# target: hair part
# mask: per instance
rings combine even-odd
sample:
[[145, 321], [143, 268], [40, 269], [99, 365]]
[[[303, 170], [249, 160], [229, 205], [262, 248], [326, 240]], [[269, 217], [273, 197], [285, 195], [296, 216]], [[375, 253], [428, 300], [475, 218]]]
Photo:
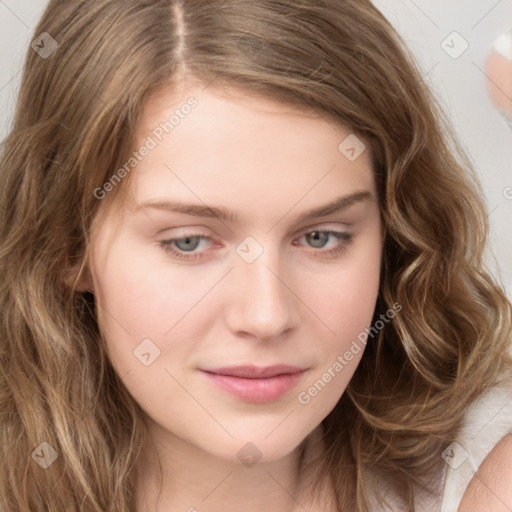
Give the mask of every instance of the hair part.
[[[414, 511], [414, 489], [428, 486], [429, 477], [441, 469], [443, 449], [455, 440], [468, 405], [510, 370], [511, 304], [482, 262], [488, 229], [485, 202], [473, 167], [453, 134], [453, 130], [398, 34], [369, 0], [319, 1], [179, 0], [52, 0], [34, 33], [51, 33], [60, 47], [45, 60], [29, 48], [12, 130], [2, 145], [0, 171], [0, 265], [4, 278], [0, 286], [0, 411], [0, 506], [2, 510], [120, 512], [133, 511], [137, 460], [147, 440], [144, 415], [112, 367], [97, 321], [93, 295], [77, 287], [86, 270], [91, 228], [102, 207], [126, 194], [131, 174], [101, 201], [93, 195], [127, 160], [135, 147], [135, 131], [146, 101], [157, 88], [195, 79], [206, 86], [237, 88], [304, 109], [313, 109], [330, 122], [343, 124], [369, 143], [386, 234], [379, 297], [374, 320], [398, 303], [403, 309], [368, 344], [363, 358], [340, 401], [324, 421], [327, 452], [313, 467], [320, 470], [317, 491], [324, 475], [334, 483], [337, 507], [362, 512], [370, 510], [370, 476], [379, 475], [399, 494], [407, 510]], [[29, 456], [44, 441], [59, 453], [58, 460], [43, 472]]]

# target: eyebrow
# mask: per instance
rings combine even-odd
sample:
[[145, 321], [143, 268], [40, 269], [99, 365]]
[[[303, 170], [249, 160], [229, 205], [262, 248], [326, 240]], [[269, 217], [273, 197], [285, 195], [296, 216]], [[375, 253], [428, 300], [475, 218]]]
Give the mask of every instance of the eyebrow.
[[[223, 207], [217, 206], [209, 206], [205, 204], [187, 204], [179, 201], [161, 200], [156, 199], [139, 204], [135, 208], [136, 211], [146, 208], [152, 208], [174, 212], [198, 217], [211, 218], [217, 218], [225, 222], [238, 223], [238, 218], [235, 213]], [[307, 219], [318, 218], [347, 209], [356, 204], [373, 199], [373, 194], [367, 190], [362, 190], [335, 199], [329, 203], [315, 208], [303, 213], [298, 217], [297, 221], [300, 222]]]

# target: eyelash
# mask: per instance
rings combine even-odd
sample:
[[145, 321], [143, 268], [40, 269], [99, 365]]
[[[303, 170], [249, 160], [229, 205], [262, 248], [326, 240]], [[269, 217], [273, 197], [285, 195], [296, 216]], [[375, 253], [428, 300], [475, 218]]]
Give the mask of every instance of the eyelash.
[[[159, 241], [159, 245], [163, 248], [166, 253], [171, 253], [173, 256], [183, 260], [194, 261], [205, 257], [205, 252], [187, 252], [174, 249], [173, 243], [177, 241], [181, 241], [187, 238], [198, 238], [200, 242], [211, 238], [207, 236], [198, 234], [189, 234], [181, 237]], [[353, 240], [353, 233], [341, 232], [329, 230], [315, 230], [306, 233], [299, 238], [316, 233], [320, 233], [334, 236], [340, 241], [335, 248], [326, 251], [320, 250], [314, 252], [314, 256], [321, 254], [326, 254], [330, 257], [334, 257], [343, 254]]]

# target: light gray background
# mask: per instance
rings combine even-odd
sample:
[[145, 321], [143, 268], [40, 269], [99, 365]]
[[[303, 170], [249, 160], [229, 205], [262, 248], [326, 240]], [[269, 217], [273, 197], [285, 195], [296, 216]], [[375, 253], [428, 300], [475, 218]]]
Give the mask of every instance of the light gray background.
[[[373, 0], [404, 38], [411, 49], [428, 83], [437, 95], [444, 109], [448, 112], [460, 139], [479, 173], [487, 199], [491, 232], [487, 260], [490, 268], [512, 299], [512, 200], [505, 198], [504, 190], [512, 185], [512, 133], [487, 96], [484, 71], [486, 58], [496, 37], [512, 27], [512, 0]], [[48, 2], [44, 0], [0, 0], [0, 139], [8, 133], [19, 83], [21, 66], [26, 52], [34, 36], [33, 32], [39, 18]], [[455, 30], [469, 43], [469, 47], [457, 60], [450, 57], [440, 45]]]

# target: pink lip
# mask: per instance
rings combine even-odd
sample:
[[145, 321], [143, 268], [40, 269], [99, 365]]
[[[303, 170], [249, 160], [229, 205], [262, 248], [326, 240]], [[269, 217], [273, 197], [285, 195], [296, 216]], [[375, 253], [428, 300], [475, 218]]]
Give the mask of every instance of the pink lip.
[[275, 365], [277, 366], [265, 367], [247, 366], [201, 370], [212, 382], [222, 389], [246, 401], [259, 403], [270, 402], [275, 400], [286, 393], [296, 385], [305, 371], [305, 369], [284, 365]]

